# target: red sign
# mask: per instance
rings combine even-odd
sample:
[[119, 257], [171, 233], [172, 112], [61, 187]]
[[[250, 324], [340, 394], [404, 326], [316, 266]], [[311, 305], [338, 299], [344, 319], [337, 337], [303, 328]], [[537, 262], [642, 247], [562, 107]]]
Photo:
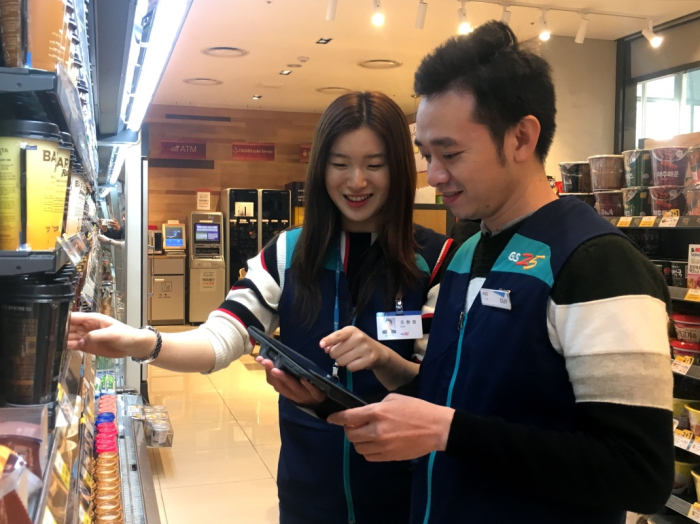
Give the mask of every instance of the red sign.
[[300, 147], [300, 163], [309, 163], [310, 156], [311, 152], [311, 144], [302, 144]]
[[161, 141], [161, 154], [168, 157], [175, 158], [202, 159], [206, 159], [206, 143], [202, 142]]
[[232, 159], [242, 161], [275, 161], [275, 143], [263, 143], [241, 142], [232, 144]]

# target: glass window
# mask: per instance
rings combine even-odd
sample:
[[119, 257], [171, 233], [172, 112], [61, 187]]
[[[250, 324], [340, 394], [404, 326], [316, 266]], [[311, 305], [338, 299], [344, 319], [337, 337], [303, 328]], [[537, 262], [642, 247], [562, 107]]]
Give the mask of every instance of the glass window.
[[671, 138], [677, 135], [700, 131], [700, 68], [696, 70], [651, 80], [637, 84], [637, 140], [648, 138], [660, 140]]

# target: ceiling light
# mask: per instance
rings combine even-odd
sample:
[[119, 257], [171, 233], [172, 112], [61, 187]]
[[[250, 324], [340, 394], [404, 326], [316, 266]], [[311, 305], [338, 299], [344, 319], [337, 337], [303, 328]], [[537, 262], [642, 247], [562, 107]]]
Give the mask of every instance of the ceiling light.
[[510, 6], [506, 5], [503, 5], [502, 19], [501, 20], [503, 24], [509, 25], [512, 13], [509, 9]]
[[110, 186], [108, 186], [104, 188], [100, 195], [100, 198], [104, 198], [109, 194], [112, 189], [112, 187]]
[[551, 37], [551, 33], [548, 27], [546, 16], [546, 11], [542, 9], [542, 13], [538, 20], [539, 24], [540, 32], [539, 36], [540, 40], [544, 41], [548, 41]]
[[299, 62], [304, 63], [308, 62], [309, 61], [309, 57], [305, 56], [300, 56], [297, 58]]
[[415, 99], [420, 98], [421, 95], [416, 94], [412, 94], [411, 97]]
[[281, 75], [289, 75], [293, 72], [290, 70], [284, 70], [279, 73]]
[[152, 23], [152, 27], [147, 45], [143, 47], [146, 51], [134, 97], [133, 104], [128, 119], [128, 129], [132, 131], [139, 131], [147, 110], [152, 100], [190, 7], [192, 0], [171, 0], [164, 9], [156, 8]]
[[583, 44], [585, 39], [588, 25], [588, 20], [587, 15], [584, 14], [581, 21], [576, 35], [575, 42], [578, 44]]
[[353, 90], [347, 88], [341, 87], [322, 87], [316, 89], [317, 92], [324, 94], [339, 96], [345, 94], [349, 93]]
[[329, 21], [334, 21], [336, 16], [337, 4], [337, 0], [328, 0], [326, 16], [326, 20]]
[[215, 47], [208, 47], [201, 50], [201, 54], [202, 53], [208, 56], [219, 58], [238, 58], [246, 56], [249, 54], [249, 51], [241, 48], [224, 46], [217, 46]]
[[329, 43], [332, 39], [333, 38], [321, 38], [315, 42], [317, 43], [315, 44], [320, 44], [324, 45]]
[[202, 77], [196, 77], [192, 78], [188, 78], [183, 80], [183, 82], [191, 85], [202, 86], [213, 86], [222, 84], [223, 82], [219, 80], [210, 78]]
[[126, 154], [128, 146], [121, 146], [116, 148], [116, 152], [112, 153], [115, 155], [114, 162], [112, 169], [109, 175], [109, 184], [115, 184], [119, 177], [126, 158]]
[[376, 69], [380, 70], [397, 68], [403, 66], [402, 62], [396, 60], [384, 59], [373, 59], [360, 62], [358, 62], [358, 66], [369, 69]]
[[420, 0], [419, 3], [418, 8], [415, 25], [416, 29], [423, 29], [424, 27], [426, 16], [428, 4]]
[[653, 30], [653, 23], [650, 19], [648, 23], [648, 28], [643, 29], [642, 32], [643, 36], [647, 38], [650, 43], [652, 47], [657, 48], [661, 45], [663, 41], [663, 37], [656, 35]]
[[285, 67], [292, 68], [300, 68], [303, 66], [300, 64], [287, 64], [287, 66]]
[[458, 32], [461, 35], [465, 35], [471, 33], [473, 29], [467, 18], [466, 5], [466, 0], [461, 0], [461, 7], [458, 11], [458, 17], [459, 21]]
[[251, 99], [258, 100], [262, 98], [262, 95], [254, 95]]
[[385, 17], [382, 11], [381, 6], [381, 0], [373, 0], [373, 10], [374, 12], [371, 19], [373, 25], [378, 27], [383, 25], [385, 21]]

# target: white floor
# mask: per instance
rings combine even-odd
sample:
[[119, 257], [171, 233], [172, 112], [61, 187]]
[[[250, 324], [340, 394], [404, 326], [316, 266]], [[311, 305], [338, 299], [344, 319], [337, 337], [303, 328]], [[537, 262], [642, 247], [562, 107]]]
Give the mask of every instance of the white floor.
[[[226, 369], [211, 375], [177, 373], [149, 367], [149, 393], [151, 403], [163, 405], [167, 408], [174, 430], [174, 440], [172, 449], [150, 450], [154, 481], [158, 496], [162, 524], [191, 524], [209, 516], [216, 522], [231, 524], [275, 524], [279, 521], [276, 486], [276, 475], [280, 444], [278, 419], [277, 394], [266, 382], [264, 370], [248, 355]], [[181, 331], [167, 328], [161, 331]]]

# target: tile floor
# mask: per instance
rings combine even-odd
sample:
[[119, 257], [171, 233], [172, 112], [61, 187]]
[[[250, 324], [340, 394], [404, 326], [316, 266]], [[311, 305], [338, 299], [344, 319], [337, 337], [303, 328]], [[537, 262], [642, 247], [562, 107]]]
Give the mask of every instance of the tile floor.
[[[201, 521], [205, 515], [216, 516], [215, 521], [227, 524], [275, 524], [279, 521], [276, 486], [276, 474], [280, 445], [278, 419], [277, 394], [266, 382], [264, 370], [249, 356], [245, 356], [224, 370], [211, 375], [177, 373], [153, 367], [149, 367], [149, 392], [151, 403], [165, 405], [171, 418], [175, 435], [172, 449], [149, 450], [154, 482], [159, 501], [161, 524], [188, 524]], [[182, 331], [181, 327], [160, 329], [164, 331]]]

